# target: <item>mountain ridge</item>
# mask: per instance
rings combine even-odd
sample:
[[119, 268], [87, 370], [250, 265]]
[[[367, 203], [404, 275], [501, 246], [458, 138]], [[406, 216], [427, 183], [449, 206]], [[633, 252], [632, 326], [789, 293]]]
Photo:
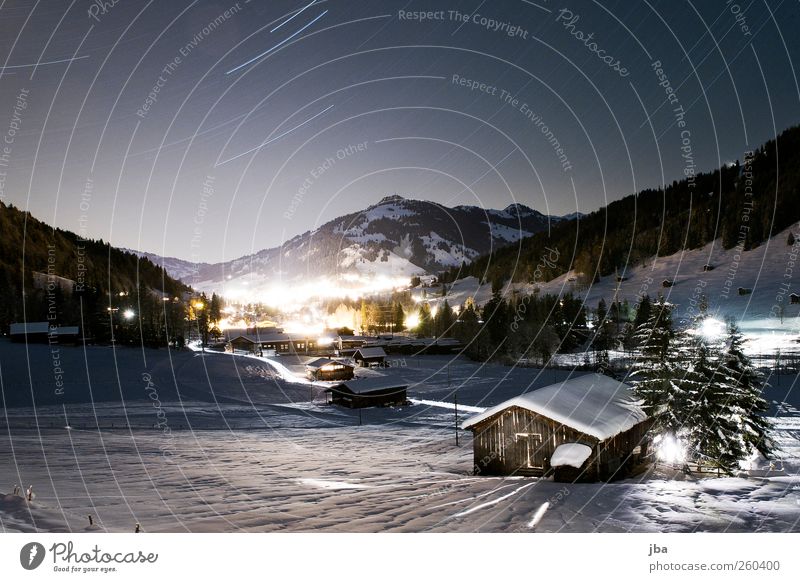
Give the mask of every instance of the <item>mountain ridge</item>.
[[214, 263], [198, 263], [142, 251], [131, 251], [164, 267], [171, 275], [202, 290], [224, 292], [231, 297], [231, 287], [250, 285], [250, 290], [279, 282], [298, 283], [316, 277], [349, 278], [354, 276], [375, 277], [410, 277], [416, 275], [434, 274], [469, 262], [486, 253], [547, 229], [566, 218], [545, 215], [521, 203], [514, 203], [501, 210], [465, 205], [451, 207], [435, 202], [414, 199], [392, 194], [384, 197], [364, 209], [334, 218], [313, 229], [294, 236], [278, 246], [270, 247], [231, 260]]

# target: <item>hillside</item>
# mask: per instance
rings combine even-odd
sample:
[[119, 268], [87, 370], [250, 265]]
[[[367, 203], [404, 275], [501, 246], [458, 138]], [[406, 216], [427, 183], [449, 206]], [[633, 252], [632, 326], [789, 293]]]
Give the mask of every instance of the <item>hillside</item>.
[[[548, 232], [542, 232], [479, 258], [463, 268], [450, 270], [445, 278], [450, 281], [471, 276], [498, 285], [508, 282], [538, 284], [572, 271], [583, 285], [601, 282], [605, 277], [627, 277], [630, 271], [658, 257], [664, 257], [691, 250], [698, 250], [715, 241], [719, 243], [713, 248], [751, 250], [800, 220], [800, 206], [797, 202], [800, 188], [800, 128], [794, 127], [759, 148], [750, 156], [714, 171], [673, 183], [662, 189], [650, 189], [628, 196], [577, 220], [558, 223]], [[553, 264], [542, 264], [542, 257], [549, 255], [554, 248], [560, 259]]]
[[[189, 287], [167, 275], [163, 268], [133, 254], [113, 247], [101, 240], [84, 240], [74, 233], [52, 227], [13, 206], [0, 203], [0, 333], [6, 333], [10, 323], [21, 321], [43, 321], [54, 310], [52, 322], [58, 325], [82, 325], [90, 336], [101, 337], [107, 334], [109, 306], [120, 307], [123, 300], [144, 310], [153, 302], [158, 305], [162, 296], [179, 297]], [[116, 297], [110, 305], [109, 297]]]

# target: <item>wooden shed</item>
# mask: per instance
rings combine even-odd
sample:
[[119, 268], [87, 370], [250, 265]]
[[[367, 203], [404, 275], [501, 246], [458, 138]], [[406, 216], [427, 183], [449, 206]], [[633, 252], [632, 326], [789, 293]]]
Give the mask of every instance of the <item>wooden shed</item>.
[[352, 380], [327, 389], [328, 403], [334, 404], [350, 408], [363, 408], [381, 406], [395, 406], [407, 404], [407, 383], [401, 380], [383, 377]]
[[307, 379], [314, 381], [326, 381], [349, 380], [354, 377], [354, 366], [342, 361], [326, 358], [318, 358], [305, 363]]
[[800, 304], [800, 295], [796, 294], [797, 293], [793, 293], [791, 294], [790, 295], [790, 304]]
[[467, 420], [461, 427], [473, 431], [474, 469], [475, 474], [541, 476], [553, 471], [556, 481], [585, 481], [608, 480], [629, 475], [648, 461], [649, 438], [647, 432], [651, 422], [634, 397], [630, 386], [604, 375], [589, 374], [566, 380], [513, 398]]
[[357, 364], [362, 367], [381, 366], [385, 366], [386, 352], [382, 347], [362, 347], [355, 350], [352, 357]]

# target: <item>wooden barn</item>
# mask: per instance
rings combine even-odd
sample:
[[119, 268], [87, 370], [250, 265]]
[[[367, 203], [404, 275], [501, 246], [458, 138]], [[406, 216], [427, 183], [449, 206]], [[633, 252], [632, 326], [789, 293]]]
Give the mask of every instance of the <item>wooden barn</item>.
[[407, 382], [384, 377], [358, 379], [342, 383], [326, 390], [328, 403], [355, 409], [380, 406], [397, 406], [407, 404]]
[[356, 349], [352, 357], [357, 364], [362, 367], [369, 367], [376, 366], [381, 367], [385, 365], [386, 353], [382, 347], [362, 347], [357, 349]]
[[650, 421], [632, 394], [630, 386], [604, 375], [588, 374], [527, 393], [497, 405], [467, 420], [461, 427], [473, 431], [474, 469], [475, 474], [542, 476], [552, 471], [557, 481], [604, 481], [627, 476], [648, 461], [648, 431]]
[[328, 381], [349, 380], [354, 377], [354, 366], [342, 361], [326, 358], [318, 358], [305, 363], [307, 379], [314, 381]]

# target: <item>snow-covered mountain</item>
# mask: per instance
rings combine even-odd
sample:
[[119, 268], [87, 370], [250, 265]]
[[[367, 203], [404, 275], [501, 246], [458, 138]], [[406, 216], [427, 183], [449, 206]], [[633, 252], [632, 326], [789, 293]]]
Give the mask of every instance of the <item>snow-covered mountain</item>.
[[437, 203], [408, 199], [393, 194], [361, 211], [336, 218], [314, 230], [294, 237], [278, 247], [269, 248], [231, 261], [213, 264], [204, 263], [196, 264], [178, 259], [161, 257], [148, 253], [140, 253], [166, 269], [168, 273], [200, 290], [221, 292], [227, 295], [255, 295], [278, 284], [297, 285], [320, 279], [348, 281], [380, 278], [387, 281], [432, 273], [470, 261], [481, 255], [548, 228], [549, 224], [566, 220], [561, 217], [547, 216], [522, 204], [513, 204], [501, 210], [462, 205], [450, 208]]

